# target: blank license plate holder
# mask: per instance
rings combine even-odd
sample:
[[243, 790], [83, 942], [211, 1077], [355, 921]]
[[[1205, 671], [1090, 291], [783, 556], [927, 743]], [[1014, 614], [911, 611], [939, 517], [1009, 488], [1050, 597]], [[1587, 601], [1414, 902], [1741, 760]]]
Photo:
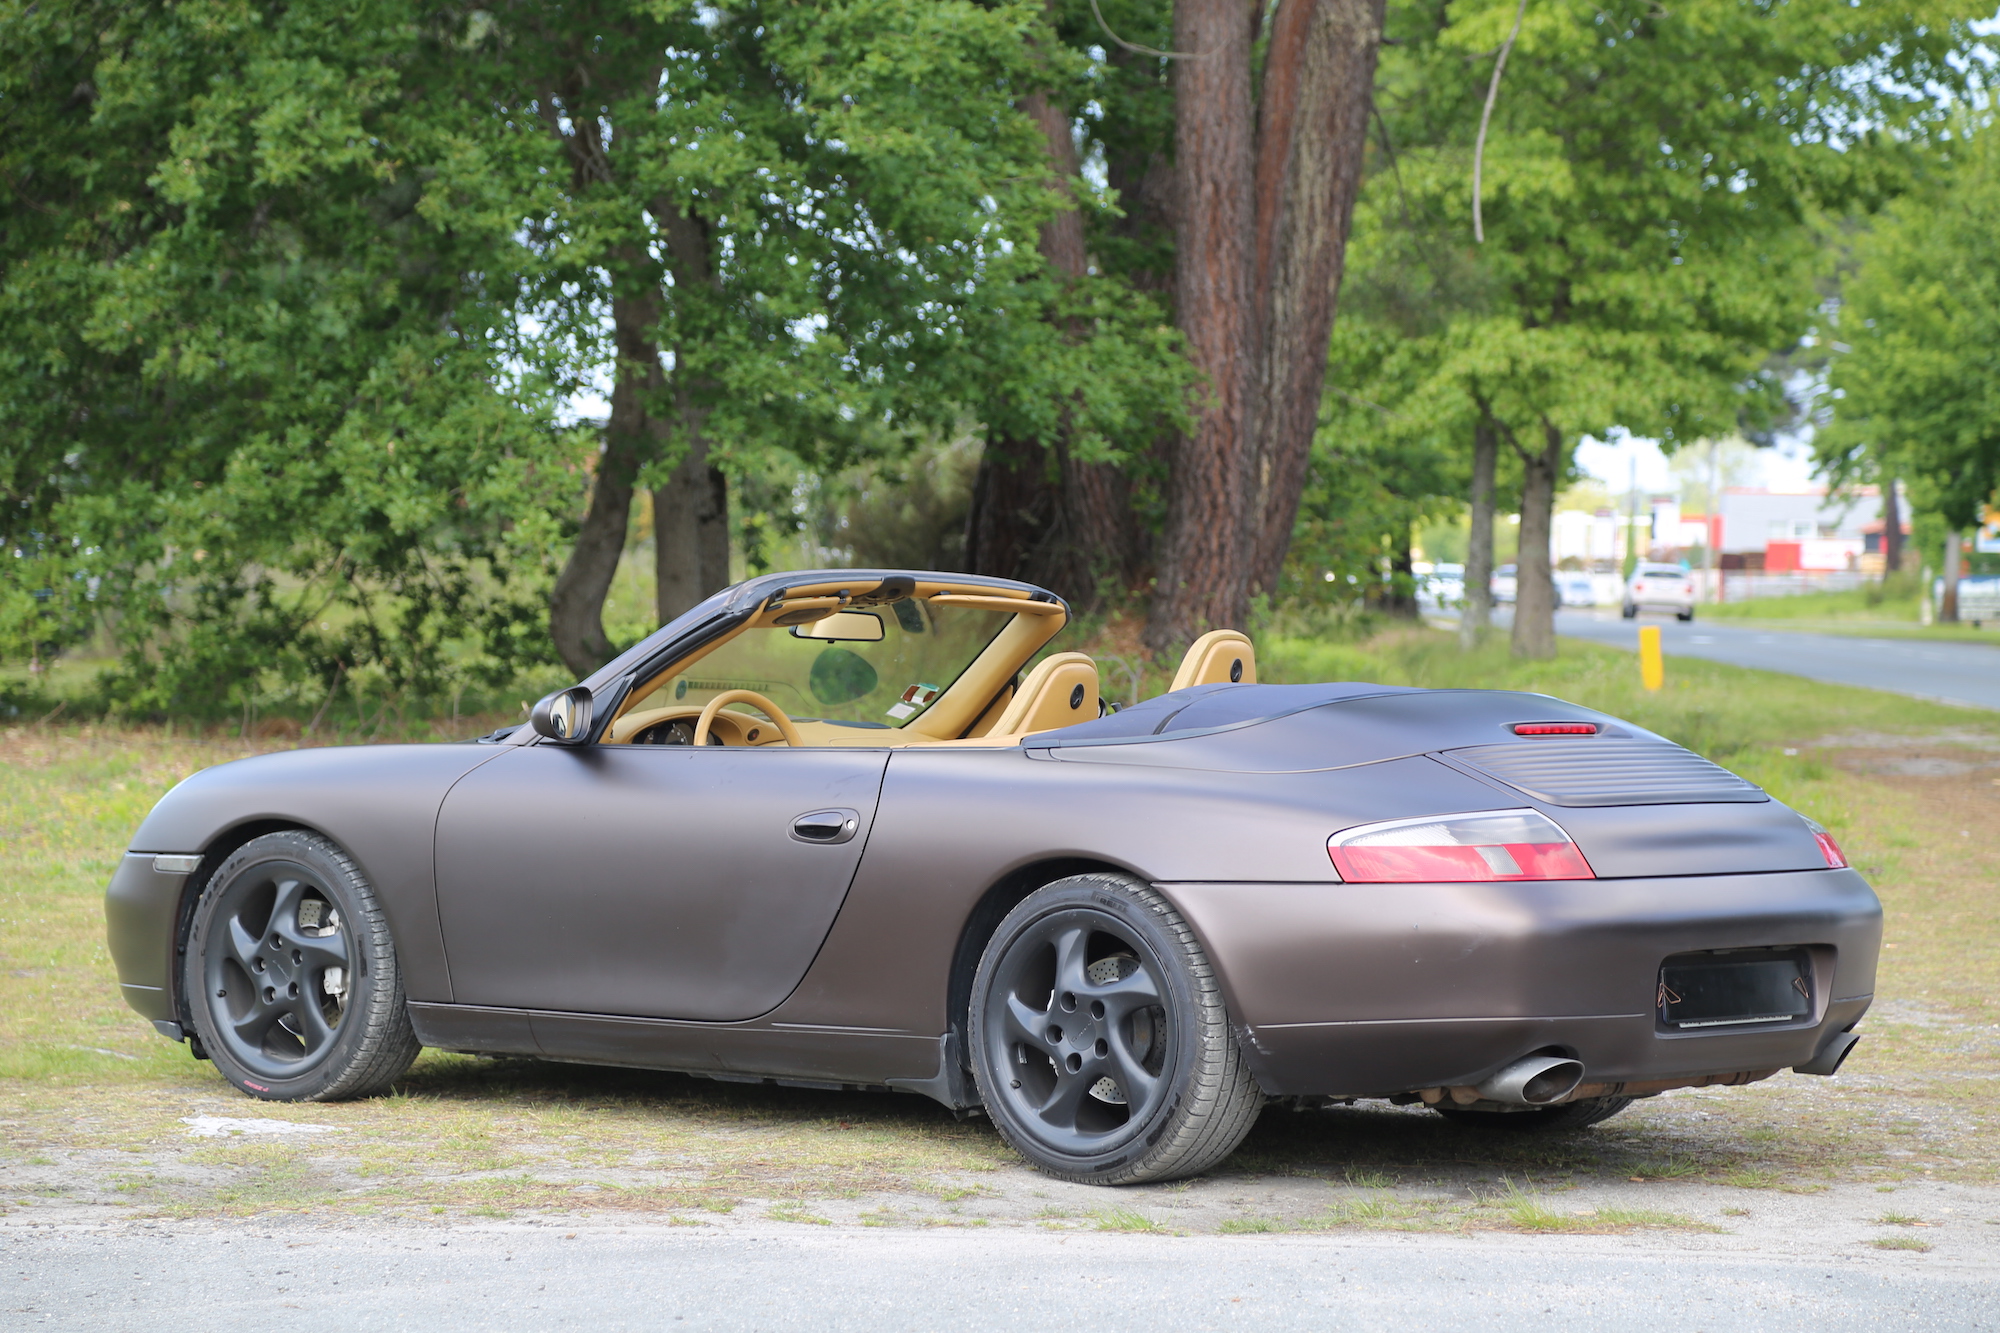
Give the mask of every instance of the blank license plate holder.
[[1800, 1022], [1814, 1012], [1812, 973], [1808, 951], [1796, 948], [1718, 951], [1677, 955], [1664, 960], [1660, 974], [1657, 999], [1659, 1021], [1664, 1027], [1680, 1032]]

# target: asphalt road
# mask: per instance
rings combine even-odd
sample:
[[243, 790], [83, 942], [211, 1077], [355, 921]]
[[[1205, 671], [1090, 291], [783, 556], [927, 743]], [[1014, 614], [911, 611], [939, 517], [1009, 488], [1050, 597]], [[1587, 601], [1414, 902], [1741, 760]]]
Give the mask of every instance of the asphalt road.
[[2000, 1329], [1995, 1267], [1900, 1251], [1827, 1256], [1690, 1250], [1621, 1237], [1176, 1237], [978, 1232], [709, 1232], [659, 1227], [567, 1232], [558, 1227], [291, 1229], [167, 1225], [94, 1231], [8, 1229], [0, 1244], [0, 1329], [216, 1331], [273, 1328], [299, 1333], [419, 1328], [429, 1333], [492, 1329], [951, 1330], [965, 1329], [1450, 1328], [1547, 1331], [1553, 1327], [1748, 1333], [1760, 1330]]
[[1697, 657], [1744, 667], [1788, 673], [1820, 681], [1882, 690], [1964, 706], [2000, 709], [2000, 646], [1818, 634], [1749, 628], [1699, 620], [1684, 624], [1668, 616], [1645, 616], [1635, 622], [1621, 619], [1615, 610], [1565, 610], [1556, 616], [1557, 633], [1636, 650], [1638, 625], [1658, 625], [1665, 656]]

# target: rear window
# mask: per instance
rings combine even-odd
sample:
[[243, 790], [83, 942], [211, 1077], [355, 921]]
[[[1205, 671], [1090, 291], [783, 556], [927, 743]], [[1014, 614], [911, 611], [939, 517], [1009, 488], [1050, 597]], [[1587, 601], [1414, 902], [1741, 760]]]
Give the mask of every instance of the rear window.
[[1678, 578], [1685, 577], [1686, 572], [1677, 566], [1650, 565], [1642, 566], [1639, 572], [1642, 577], [1657, 577]]

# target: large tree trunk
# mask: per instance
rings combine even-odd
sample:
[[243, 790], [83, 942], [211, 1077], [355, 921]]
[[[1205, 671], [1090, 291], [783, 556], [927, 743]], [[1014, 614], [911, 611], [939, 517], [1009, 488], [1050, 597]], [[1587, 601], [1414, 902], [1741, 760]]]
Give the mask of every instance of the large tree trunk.
[[653, 490], [655, 544], [656, 612], [662, 626], [729, 584], [728, 489], [726, 475], [708, 462], [708, 441], [703, 429], [706, 414], [683, 400], [679, 413], [679, 435], [687, 449], [669, 478]]
[[[654, 489], [656, 612], [663, 625], [729, 584], [728, 485], [725, 474], [710, 463], [706, 423], [708, 412], [694, 397], [700, 379], [685, 348], [675, 348], [674, 407], [676, 440], [684, 449], [672, 473]], [[718, 288], [708, 224], [670, 195], [661, 195], [646, 206], [666, 240], [666, 262], [683, 301], [697, 302]]]
[[1493, 567], [1494, 493], [1499, 442], [1491, 420], [1483, 414], [1474, 427], [1473, 440], [1470, 526], [1467, 557], [1464, 568], [1464, 607], [1461, 614], [1459, 635], [1461, 648], [1472, 649], [1491, 625], [1491, 579]]
[[1903, 538], [1901, 529], [1902, 523], [1897, 480], [1892, 474], [1882, 478], [1882, 514], [1884, 525], [1882, 548], [1885, 577], [1899, 573], [1902, 563]]
[[1242, 0], [1177, 0], [1173, 48], [1190, 55], [1175, 62], [1177, 243], [1175, 280], [1179, 322], [1193, 364], [1203, 377], [1205, 402], [1192, 431], [1175, 439], [1170, 447], [1167, 512], [1145, 642], [1157, 652], [1185, 643], [1209, 628], [1240, 626], [1246, 612], [1256, 534], [1249, 530], [1249, 472], [1254, 453], [1259, 330], [1254, 301], [1255, 173], [1250, 57], [1256, 8]]
[[[997, 436], [988, 439], [975, 480], [967, 527], [967, 568], [973, 572], [1020, 579], [1049, 587], [1083, 609], [1096, 606], [1104, 583], [1120, 584], [1130, 573], [1131, 522], [1128, 484], [1115, 465], [1076, 463], [1062, 437], [1051, 443]], [[1023, 98], [1022, 108], [1042, 130], [1054, 187], [1072, 199], [1080, 170], [1068, 113], [1043, 93]], [[1054, 271], [1070, 282], [1086, 275], [1088, 262], [1081, 214], [1074, 207], [1062, 209], [1039, 229], [1039, 250]]]
[[601, 609], [624, 549], [636, 477], [644, 465], [658, 454], [664, 431], [651, 409], [664, 384], [659, 351], [652, 339], [660, 317], [660, 297], [657, 289], [614, 297], [612, 315], [617, 360], [609, 417], [592, 484], [589, 505], [570, 557], [552, 590], [550, 629], [555, 648], [567, 667], [578, 677], [589, 675], [619, 651], [604, 632]]
[[1257, 533], [1251, 576], [1253, 589], [1273, 593], [1278, 587], [1304, 487], [1324, 386], [1328, 348], [1355, 201], [1358, 194], [1384, 13], [1383, 0], [1286, 0], [1275, 15], [1264, 67], [1256, 177], [1257, 235], [1255, 294], [1262, 306], [1262, 357], [1254, 483], [1250, 514]]
[[1524, 469], [1515, 608], [1511, 644], [1514, 656], [1543, 659], [1557, 655], [1553, 622], [1555, 606], [1550, 557], [1553, 506], [1557, 480], [1562, 467], [1563, 439], [1556, 427], [1544, 421], [1542, 447], [1525, 451], [1514, 441]]

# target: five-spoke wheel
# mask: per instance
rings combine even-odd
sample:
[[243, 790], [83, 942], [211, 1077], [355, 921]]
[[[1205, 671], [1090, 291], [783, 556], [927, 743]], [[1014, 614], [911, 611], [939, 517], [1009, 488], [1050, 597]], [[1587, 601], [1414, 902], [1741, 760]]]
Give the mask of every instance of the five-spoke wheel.
[[1031, 895], [1005, 919], [989, 943], [974, 982], [970, 1019], [974, 1072], [987, 1110], [1009, 1143], [1043, 1169], [1066, 1178], [1096, 1183], [1128, 1183], [1193, 1175], [1226, 1157], [1249, 1131], [1263, 1100], [1231, 1037], [1219, 989], [1191, 929], [1153, 889], [1116, 875], [1087, 875], [1059, 881]]
[[313, 834], [293, 830], [253, 839], [218, 868], [194, 907], [183, 974], [184, 993], [195, 1034], [223, 1074], [248, 1093], [278, 1100], [323, 1100], [366, 1095], [382, 1089], [408, 1066], [419, 1050], [405, 1011], [402, 982], [374, 894], [353, 863], [336, 845]]

